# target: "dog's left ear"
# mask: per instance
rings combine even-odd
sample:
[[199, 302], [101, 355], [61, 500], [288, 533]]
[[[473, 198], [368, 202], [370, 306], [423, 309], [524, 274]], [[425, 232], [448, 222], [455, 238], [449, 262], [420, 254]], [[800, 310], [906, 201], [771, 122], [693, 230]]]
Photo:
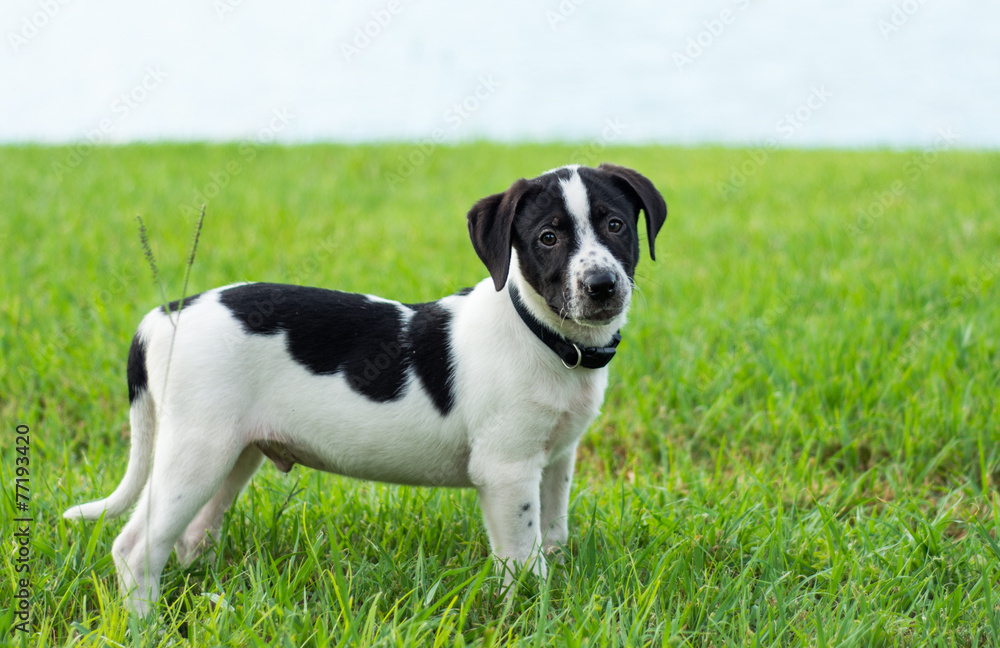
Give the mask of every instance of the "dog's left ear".
[[520, 205], [528, 194], [537, 187], [534, 183], [522, 178], [515, 182], [507, 191], [486, 197], [476, 202], [467, 215], [469, 232], [475, 250], [490, 273], [497, 291], [502, 290], [508, 278], [511, 255], [512, 233], [514, 218]]
[[654, 241], [667, 216], [667, 207], [664, 199], [660, 193], [646, 177], [631, 169], [624, 167], [603, 162], [597, 169], [609, 174], [616, 179], [629, 196], [637, 202], [637, 207], [646, 213], [646, 221], [647, 237], [651, 259], [655, 260]]

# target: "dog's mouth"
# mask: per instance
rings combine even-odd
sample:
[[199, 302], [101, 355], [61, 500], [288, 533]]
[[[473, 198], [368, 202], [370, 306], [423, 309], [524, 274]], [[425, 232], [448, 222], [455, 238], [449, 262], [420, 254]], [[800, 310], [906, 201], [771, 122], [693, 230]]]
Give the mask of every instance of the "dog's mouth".
[[550, 310], [562, 320], [568, 320], [580, 326], [597, 328], [610, 325], [625, 312], [626, 304], [591, 305], [590, 307], [572, 308], [565, 304], [557, 306], [549, 303]]
[[590, 328], [603, 327], [616, 324], [621, 325], [622, 316], [629, 307], [632, 293], [630, 282], [622, 277], [621, 273], [612, 270], [601, 269], [575, 274], [567, 284], [558, 299], [554, 300], [561, 307], [552, 309], [564, 320], [569, 320], [578, 325]]
[[623, 310], [622, 308], [604, 308], [586, 313], [583, 317], [577, 318], [574, 321], [581, 325], [594, 327], [607, 326], [620, 316]]
[[624, 291], [609, 298], [595, 299], [580, 294], [569, 286], [565, 286], [560, 292], [552, 291], [547, 294], [535, 289], [542, 303], [534, 302], [539, 306], [543, 305], [559, 322], [552, 322], [558, 329], [559, 324], [568, 324], [590, 329], [595, 329], [612, 325], [621, 326], [623, 314], [627, 311], [630, 303], [631, 291]]

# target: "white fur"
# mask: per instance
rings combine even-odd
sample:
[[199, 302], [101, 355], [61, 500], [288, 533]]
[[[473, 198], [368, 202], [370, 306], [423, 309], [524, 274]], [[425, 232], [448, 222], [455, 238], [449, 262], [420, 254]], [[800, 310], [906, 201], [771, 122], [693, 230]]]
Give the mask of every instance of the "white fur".
[[[583, 310], [586, 299], [584, 292], [584, 277], [596, 270], [609, 271], [615, 274], [618, 285], [626, 286], [629, 282], [628, 277], [622, 265], [598, 239], [591, 223], [590, 202], [586, 187], [575, 166], [573, 165], [571, 178], [560, 181], [566, 207], [573, 221], [575, 232], [579, 246], [576, 252], [569, 260], [568, 280], [566, 290], [569, 297], [567, 301], [567, 317], [574, 322], [585, 321]], [[631, 291], [627, 289], [621, 292], [625, 299], [625, 304], [616, 317], [605, 325], [599, 326], [594, 344], [600, 344], [607, 340], [605, 330], [610, 326], [614, 331], [624, 326], [631, 295]], [[577, 338], [590, 337], [585, 333], [577, 333]], [[586, 323], [581, 328], [591, 328]]]
[[[138, 333], [145, 342], [148, 388], [131, 406], [132, 448], [125, 477], [109, 498], [69, 508], [65, 517], [91, 519], [119, 514], [138, 501], [135, 511], [114, 544], [113, 555], [132, 611], [147, 613], [158, 596], [160, 575], [173, 547], [186, 564], [218, 536], [224, 513], [262, 462], [263, 454], [254, 443], [264, 441], [295, 444], [300, 463], [339, 474], [396, 483], [477, 488], [494, 555], [515, 565], [527, 564], [543, 578], [547, 572], [544, 554], [566, 541], [570, 484], [578, 440], [599, 412], [608, 379], [607, 369], [570, 369], [521, 322], [505, 289], [498, 292], [488, 278], [467, 295], [446, 298], [439, 303], [452, 312], [451, 343], [454, 362], [454, 407], [443, 417], [411, 369], [403, 397], [389, 402], [375, 402], [351, 389], [343, 375], [315, 375], [291, 358], [285, 346], [285, 334], [248, 335], [219, 299], [220, 289], [209, 291], [183, 310], [175, 323], [159, 308], [144, 317]], [[601, 327], [558, 319], [524, 279], [515, 254], [509, 273], [536, 317], [586, 345], [605, 344], [624, 321], [625, 314]], [[595, 261], [584, 252], [597, 251], [599, 262], [622, 269], [595, 237], [584, 212], [587, 193], [576, 172], [563, 189], [584, 244], [572, 263], [582, 268]]]

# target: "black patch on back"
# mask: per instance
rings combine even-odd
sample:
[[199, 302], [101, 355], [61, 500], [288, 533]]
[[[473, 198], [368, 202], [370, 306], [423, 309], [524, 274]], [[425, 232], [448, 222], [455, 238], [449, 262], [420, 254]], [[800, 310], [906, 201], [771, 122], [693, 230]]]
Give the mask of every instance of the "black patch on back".
[[466, 287], [459, 290], [455, 293], [455, 295], [460, 296], [466, 296], [472, 293], [474, 289], [473, 287]]
[[412, 367], [440, 413], [447, 416], [454, 404], [453, 382], [454, 366], [450, 344], [451, 313], [435, 302], [404, 306], [414, 311], [407, 326], [403, 311], [396, 305], [373, 300], [363, 295], [301, 286], [259, 283], [230, 288], [219, 293], [220, 302], [229, 309], [247, 334], [275, 335], [286, 331], [288, 351], [294, 360], [315, 375], [343, 374], [353, 390], [376, 402], [388, 402], [402, 397], [405, 392], [408, 370]]
[[202, 293], [197, 294], [186, 297], [182, 300], [175, 300], [168, 303], [165, 309], [162, 305], [159, 309], [165, 313], [169, 310], [169, 312], [177, 312], [179, 308], [187, 308], [201, 297]]
[[408, 345], [403, 328], [403, 314], [395, 305], [371, 300], [362, 295], [301, 286], [260, 283], [230, 288], [220, 293], [220, 299], [249, 334], [275, 335], [283, 331], [287, 333], [287, 348], [293, 359], [314, 374], [327, 375], [343, 373], [352, 389], [375, 401], [386, 402], [401, 397], [405, 389]]
[[454, 404], [453, 382], [454, 368], [450, 339], [451, 313], [436, 302], [410, 305], [415, 311], [409, 325], [409, 338], [411, 342], [411, 357], [417, 375], [437, 408], [442, 415], [447, 415]]
[[132, 341], [128, 355], [127, 366], [127, 377], [128, 391], [130, 406], [148, 387], [148, 376], [146, 366], [146, 347], [145, 343], [141, 338], [137, 332]]

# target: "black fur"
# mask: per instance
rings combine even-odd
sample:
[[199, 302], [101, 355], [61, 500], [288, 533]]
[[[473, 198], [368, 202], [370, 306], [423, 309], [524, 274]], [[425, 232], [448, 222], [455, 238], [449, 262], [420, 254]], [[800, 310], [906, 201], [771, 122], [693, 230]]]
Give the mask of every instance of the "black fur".
[[[651, 259], [655, 260], [655, 239], [667, 216], [667, 206], [662, 196], [649, 179], [635, 171], [631, 169], [603, 162], [597, 169], [597, 174], [602, 172], [611, 177], [613, 182], [617, 185], [632, 202], [635, 212], [636, 223], [638, 227], [638, 215], [640, 209], [645, 213], [646, 219], [647, 241]], [[588, 175], [596, 173], [591, 169], [581, 169], [582, 176], [585, 180]]]
[[413, 367], [436, 407], [445, 416], [453, 406], [452, 377], [454, 371], [449, 339], [450, 314], [434, 302], [403, 307], [415, 310], [406, 328], [404, 310], [393, 304], [373, 300], [363, 295], [301, 286], [259, 283], [230, 288], [220, 293], [220, 299], [249, 334], [274, 335], [286, 331], [288, 351], [295, 361], [317, 375], [343, 374], [353, 390], [376, 402], [394, 401], [405, 394], [409, 369]]
[[133, 338], [128, 355], [127, 366], [127, 377], [128, 391], [130, 406], [148, 387], [148, 376], [146, 366], [146, 345], [137, 333]]
[[505, 192], [485, 197], [473, 205], [467, 216], [469, 232], [475, 251], [489, 271], [498, 292], [504, 287], [509, 272], [512, 225], [521, 205], [527, 197], [537, 191], [541, 186], [537, 180], [519, 179]]
[[452, 384], [454, 369], [450, 339], [451, 313], [443, 308], [435, 302], [410, 306], [416, 311], [409, 325], [409, 336], [412, 361], [417, 375], [430, 395], [436, 407], [443, 415], [447, 415], [454, 403]]
[[[553, 312], [560, 314], [565, 304], [564, 286], [568, 260], [578, 247], [571, 216], [566, 212], [560, 182], [573, 176], [572, 170], [565, 167], [531, 180], [518, 180], [505, 192], [480, 199], [468, 213], [468, 223], [473, 245], [490, 272], [497, 290], [503, 289], [509, 271], [510, 251], [513, 246], [522, 262], [521, 270], [529, 284], [542, 295]], [[633, 170], [603, 163], [598, 169], [579, 167], [577, 171], [586, 187], [591, 208], [591, 222], [598, 238], [621, 263], [631, 280], [639, 258], [638, 223], [640, 212], [645, 212], [650, 255], [654, 256], [653, 242], [666, 217], [666, 206], [662, 197], [649, 180]], [[629, 225], [616, 232], [608, 231], [610, 218], [618, 218]], [[539, 239], [546, 230], [555, 235], [555, 245], [544, 245]]]
[[168, 303], [165, 310], [161, 305], [160, 310], [166, 313], [168, 309], [171, 312], [176, 312], [182, 303], [182, 308], [187, 308], [201, 297], [201, 293], [193, 295], [187, 297], [182, 300], [175, 300]]
[[[512, 245], [522, 260], [521, 270], [526, 280], [544, 299], [553, 313], [560, 314], [565, 305], [566, 296], [564, 289], [570, 257], [578, 250], [580, 243], [577, 239], [572, 216], [567, 212], [559, 181], [569, 176], [569, 169], [542, 176], [538, 181], [546, 183], [535, 199], [525, 204], [521, 214], [513, 224]], [[637, 223], [639, 212], [621, 190], [610, 182], [605, 174], [582, 168], [578, 171], [585, 183], [589, 199], [591, 224], [599, 240], [621, 263], [628, 277], [632, 278], [639, 259], [639, 240], [633, 223]], [[608, 223], [613, 218], [617, 218], [630, 225], [616, 232], [609, 232]], [[543, 232], [550, 232], [555, 235], [556, 244], [549, 246], [540, 241]]]

